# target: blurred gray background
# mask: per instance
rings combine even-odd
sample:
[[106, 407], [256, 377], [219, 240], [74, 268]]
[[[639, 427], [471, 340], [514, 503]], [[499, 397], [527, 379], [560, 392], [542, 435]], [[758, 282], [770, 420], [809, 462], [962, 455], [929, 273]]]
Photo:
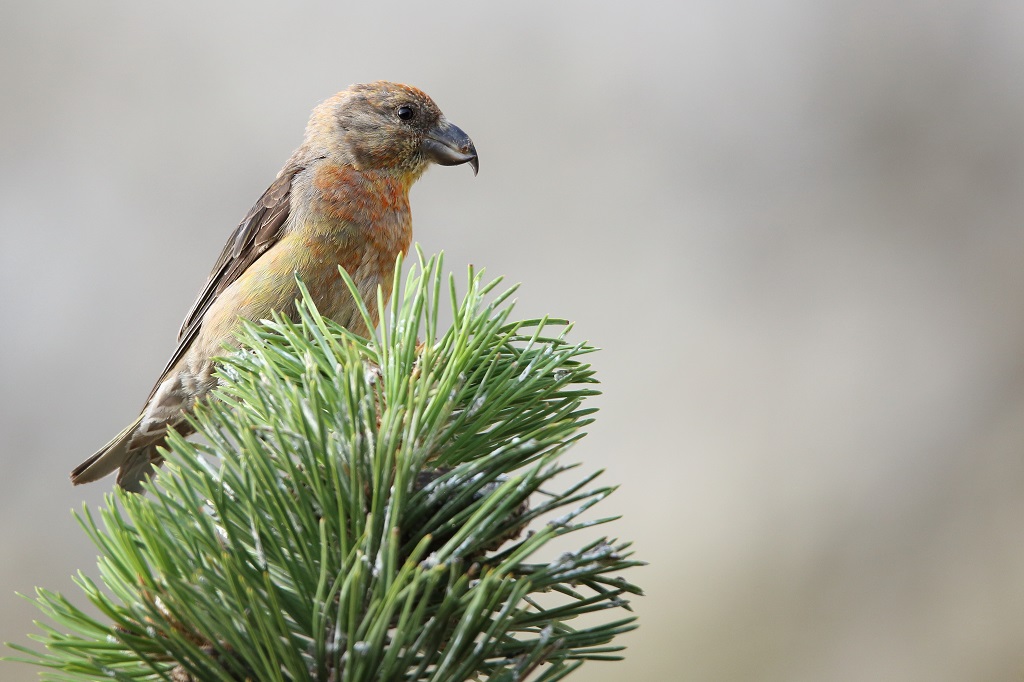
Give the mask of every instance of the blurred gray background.
[[[631, 540], [650, 566], [632, 574], [650, 595], [635, 604], [643, 627], [629, 636], [626, 662], [585, 666], [579, 680], [1020, 680], [1024, 670], [1024, 129], [1024, 4], [994, 2], [711, 2], [323, 3], [87, 2], [5, 2], [0, 14], [0, 279], [4, 345], [0, 361], [0, 640], [26, 641], [36, 609], [13, 594], [41, 585], [75, 594], [68, 576], [80, 568], [95, 574], [95, 552], [68, 510], [99, 503], [108, 483], [72, 489], [67, 471], [132, 419], [173, 345], [177, 327], [227, 236], [297, 145], [310, 108], [349, 83], [386, 78], [417, 84], [477, 141], [483, 168], [433, 169], [413, 190], [416, 238], [428, 253], [445, 249], [449, 268], [461, 274], [469, 262], [522, 283], [518, 313], [574, 318], [577, 335], [604, 348], [593, 358], [603, 384], [599, 420], [573, 455], [622, 485], [604, 509], [624, 516], [610, 531]], [[1, 663], [3, 680], [34, 680], [34, 668]]]

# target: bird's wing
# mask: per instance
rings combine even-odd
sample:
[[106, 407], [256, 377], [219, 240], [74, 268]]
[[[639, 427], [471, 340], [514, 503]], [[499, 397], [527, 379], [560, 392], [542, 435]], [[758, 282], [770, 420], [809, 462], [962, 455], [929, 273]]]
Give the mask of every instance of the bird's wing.
[[179, 331], [178, 344], [147, 400], [151, 399], [168, 372], [184, 355], [197, 335], [206, 313], [216, 298], [264, 253], [280, 239], [283, 226], [289, 214], [292, 182], [295, 177], [306, 165], [290, 164], [267, 189], [234, 231], [224, 247], [212, 270], [208, 279], [186, 316]]

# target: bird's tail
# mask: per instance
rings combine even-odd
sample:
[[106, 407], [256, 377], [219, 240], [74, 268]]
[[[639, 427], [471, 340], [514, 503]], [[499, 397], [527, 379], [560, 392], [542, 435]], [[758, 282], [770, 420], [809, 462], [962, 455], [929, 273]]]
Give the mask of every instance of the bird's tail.
[[107, 444], [73, 470], [70, 475], [72, 483], [76, 485], [95, 481], [111, 473], [117, 469], [121, 469], [116, 482], [122, 487], [133, 492], [139, 492], [141, 483], [152, 471], [151, 456], [155, 454], [155, 444], [133, 449], [128, 447], [142, 420], [142, 415], [117, 435]]

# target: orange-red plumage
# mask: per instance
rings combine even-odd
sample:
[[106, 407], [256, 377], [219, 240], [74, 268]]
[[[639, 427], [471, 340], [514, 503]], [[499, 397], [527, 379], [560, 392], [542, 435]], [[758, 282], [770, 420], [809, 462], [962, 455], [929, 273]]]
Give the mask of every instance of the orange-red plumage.
[[135, 492], [161, 460], [156, 448], [162, 444], [169, 428], [189, 433], [183, 415], [215, 385], [213, 358], [223, 353], [223, 344], [232, 344], [241, 319], [257, 320], [269, 317], [273, 310], [292, 316], [298, 293], [296, 276], [305, 283], [321, 313], [362, 335], [369, 331], [337, 270], [345, 267], [363, 298], [372, 300], [379, 284], [387, 294], [397, 255], [408, 250], [412, 237], [409, 189], [430, 163], [453, 165], [468, 163], [478, 170], [476, 150], [468, 136], [446, 120], [433, 101], [417, 88], [384, 81], [353, 86], [320, 104], [311, 115], [303, 142], [228, 241], [181, 328], [179, 342], [137, 420], [70, 474], [74, 484], [95, 480], [119, 468], [118, 485]]

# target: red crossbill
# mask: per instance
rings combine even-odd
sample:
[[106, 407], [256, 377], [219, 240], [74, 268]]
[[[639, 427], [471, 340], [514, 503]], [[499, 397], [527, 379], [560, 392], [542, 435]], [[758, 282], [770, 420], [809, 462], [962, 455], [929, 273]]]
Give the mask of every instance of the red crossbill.
[[[369, 331], [337, 269], [340, 264], [350, 274], [362, 296], [371, 301], [379, 284], [388, 293], [397, 255], [406, 252], [411, 242], [410, 188], [432, 162], [444, 165], [470, 164], [476, 173], [479, 159], [470, 137], [448, 121], [430, 97], [414, 87], [387, 82], [351, 86], [317, 106], [310, 117], [302, 143], [230, 237], [203, 288], [179, 330], [178, 344], [137, 419], [97, 452], [70, 473], [73, 484], [92, 482], [118, 469], [117, 484], [134, 492], [162, 460], [156, 448], [163, 444], [169, 428], [188, 436], [191, 431], [183, 416], [216, 385], [213, 358], [224, 353], [224, 344], [232, 344], [241, 319], [262, 320], [275, 310], [294, 318], [298, 294], [296, 275], [304, 282], [321, 313], [363, 336]], [[376, 325], [376, 305], [368, 306]]]

